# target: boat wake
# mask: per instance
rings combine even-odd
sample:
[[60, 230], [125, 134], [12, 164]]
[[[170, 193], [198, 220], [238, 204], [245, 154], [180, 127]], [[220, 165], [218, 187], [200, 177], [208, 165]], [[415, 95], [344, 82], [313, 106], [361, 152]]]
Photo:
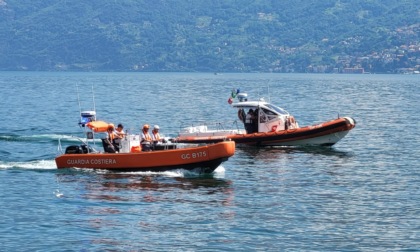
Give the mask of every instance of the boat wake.
[[56, 164], [54, 160], [34, 160], [36, 161], [22, 162], [0, 162], [0, 169], [19, 169], [38, 170], [48, 170], [57, 169]]
[[58, 140], [59, 140], [64, 143], [78, 143], [80, 142], [79, 137], [73, 135], [57, 134], [48, 134], [26, 135], [13, 135], [0, 134], [0, 143], [1, 141], [8, 142], [33, 142], [48, 143], [48, 142], [52, 143], [57, 144]]
[[215, 178], [224, 178], [225, 172], [225, 168], [222, 166], [220, 166], [215, 169], [213, 173], [209, 174], [204, 174], [197, 170], [192, 170], [178, 169], [167, 171], [162, 171], [158, 172], [154, 171], [115, 171], [103, 169], [97, 169], [75, 168], [71, 168], [72, 170], [76, 170], [81, 172], [85, 172], [99, 174], [124, 174], [131, 175], [154, 176], [162, 176], [172, 178], [192, 178], [204, 176], [212, 176]]

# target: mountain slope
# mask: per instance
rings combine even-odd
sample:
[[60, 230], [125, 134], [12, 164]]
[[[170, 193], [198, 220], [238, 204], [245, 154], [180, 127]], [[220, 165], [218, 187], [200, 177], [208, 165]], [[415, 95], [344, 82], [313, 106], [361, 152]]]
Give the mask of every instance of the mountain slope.
[[[406, 55], [407, 59], [388, 66], [382, 60], [375, 63], [373, 54], [387, 52], [401, 46], [419, 45], [420, 13], [418, 3], [412, 0], [399, 1], [393, 0], [326, 0], [322, 1], [308, 0], [274, 0], [270, 1], [256, 0], [232, 0], [186, 1], [164, 0], [151, 1], [119, 0], [65, 0], [57, 1], [49, 0], [25, 2], [16, 0], [0, 0], [0, 70], [70, 70], [137, 71], [245, 71], [304, 72], [313, 66], [324, 66], [328, 68], [346, 67], [342, 62], [343, 56], [353, 59], [363, 56], [371, 59], [368, 63], [376, 65], [369, 70], [388, 71], [388, 68], [408, 67], [417, 64], [408, 58], [420, 58], [417, 51]], [[350, 61], [348, 67], [356, 66]]]

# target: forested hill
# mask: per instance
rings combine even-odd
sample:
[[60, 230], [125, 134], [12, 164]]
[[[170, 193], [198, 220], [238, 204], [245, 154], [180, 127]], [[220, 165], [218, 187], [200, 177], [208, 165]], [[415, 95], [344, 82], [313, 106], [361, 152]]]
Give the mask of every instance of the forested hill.
[[224, 0], [33, 0], [29, 1], [15, 0], [0, 0], [0, 70], [97, 71], [198, 71], [221, 72], [339, 72], [347, 68], [362, 68], [371, 72], [389, 72], [419, 70], [420, 60], [420, 4], [418, 0]]

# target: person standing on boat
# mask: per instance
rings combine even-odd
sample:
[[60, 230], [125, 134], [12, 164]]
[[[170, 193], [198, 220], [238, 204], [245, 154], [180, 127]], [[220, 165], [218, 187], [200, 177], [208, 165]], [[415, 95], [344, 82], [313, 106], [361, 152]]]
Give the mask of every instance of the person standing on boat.
[[121, 141], [122, 139], [125, 135], [125, 133], [123, 129], [124, 128], [122, 124], [121, 123], [117, 125], [117, 127], [114, 132], [114, 138], [113, 143], [117, 150], [118, 152], [121, 148]]
[[238, 110], [238, 117], [242, 123], [245, 123], [246, 117], [246, 115], [244, 109], [242, 109], [242, 108]]
[[258, 124], [259, 112], [259, 108], [256, 108], [254, 111], [253, 123], [253, 127], [252, 131], [254, 132], [258, 132]]
[[105, 152], [112, 153], [114, 153], [118, 151], [119, 150], [116, 145], [115, 142], [116, 137], [117, 137], [115, 133], [115, 128], [113, 124], [109, 124], [107, 130], [107, 135], [105, 139], [103, 139], [104, 147]]
[[147, 124], [145, 124], [142, 129], [142, 132], [140, 142], [142, 150], [143, 151], [151, 151], [152, 149], [152, 145], [151, 147], [152, 141], [152, 139], [148, 131], [149, 131], [150, 126]]
[[253, 109], [250, 109], [247, 114], [245, 120], [245, 129], [247, 133], [248, 134], [249, 134], [253, 133], [254, 123], [254, 118], [255, 118]]

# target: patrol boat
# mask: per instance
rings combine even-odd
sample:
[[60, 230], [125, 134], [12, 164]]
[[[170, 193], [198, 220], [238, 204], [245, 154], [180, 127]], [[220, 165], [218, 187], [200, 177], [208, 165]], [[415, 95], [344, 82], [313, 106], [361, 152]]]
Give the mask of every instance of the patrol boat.
[[113, 153], [105, 152], [108, 148], [106, 141], [102, 140], [102, 144], [103, 150], [99, 150], [97, 134], [104, 132], [108, 129], [110, 123], [96, 120], [96, 111], [81, 111], [79, 124], [83, 129], [85, 136], [81, 141], [81, 145], [71, 145], [66, 147], [64, 152], [60, 140], [58, 149], [60, 153], [55, 159], [56, 164], [58, 169], [67, 168], [82, 168], [127, 171], [164, 171], [178, 169], [192, 170], [199, 173], [211, 173], [225, 161], [235, 153], [235, 142], [231, 141], [221, 141], [217, 143], [204, 145], [185, 145], [170, 143], [160, 144], [159, 147], [152, 151], [141, 151], [140, 140], [140, 135], [132, 134], [126, 134], [121, 141], [121, 147], [119, 153]]
[[[174, 141], [184, 143], [212, 143], [221, 142], [229, 139], [234, 141], [239, 144], [262, 146], [331, 146], [335, 144], [347, 135], [356, 125], [356, 121], [350, 117], [341, 117], [313, 125], [300, 127], [294, 116], [284, 109], [267, 102], [263, 99], [252, 101], [248, 101], [248, 95], [238, 91], [235, 95], [232, 91], [232, 94], [228, 101], [231, 106], [237, 110], [240, 123], [244, 125], [245, 130], [238, 127], [235, 129], [226, 129], [222, 126], [215, 129], [211, 129], [205, 124], [195, 126], [183, 127]], [[236, 98], [237, 102], [232, 101]]]

